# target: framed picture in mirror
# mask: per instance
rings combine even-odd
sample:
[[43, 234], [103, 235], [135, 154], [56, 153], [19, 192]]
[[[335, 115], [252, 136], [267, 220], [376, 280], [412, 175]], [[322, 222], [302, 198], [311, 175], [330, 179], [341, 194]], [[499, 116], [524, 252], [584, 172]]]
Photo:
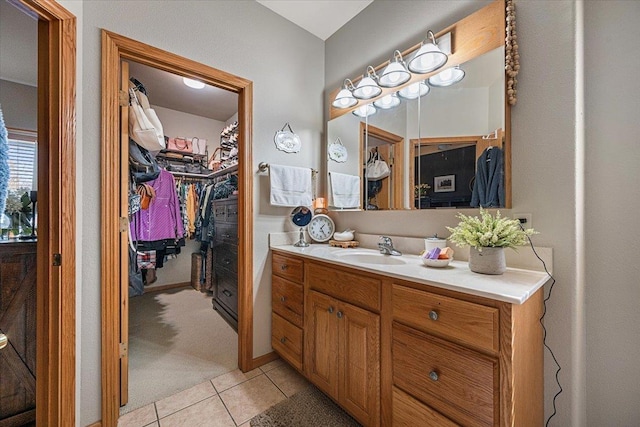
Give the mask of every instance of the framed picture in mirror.
[[446, 175], [444, 176], [440, 176], [434, 177], [434, 192], [451, 192], [455, 191], [455, 175]]

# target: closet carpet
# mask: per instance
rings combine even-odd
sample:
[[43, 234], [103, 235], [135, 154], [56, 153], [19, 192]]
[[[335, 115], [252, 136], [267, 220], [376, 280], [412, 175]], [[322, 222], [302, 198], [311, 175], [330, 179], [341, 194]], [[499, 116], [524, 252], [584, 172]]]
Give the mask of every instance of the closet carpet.
[[237, 368], [237, 333], [212, 308], [211, 297], [189, 287], [166, 291], [150, 293], [130, 298], [129, 327], [129, 403], [119, 410], [123, 414], [231, 371]]

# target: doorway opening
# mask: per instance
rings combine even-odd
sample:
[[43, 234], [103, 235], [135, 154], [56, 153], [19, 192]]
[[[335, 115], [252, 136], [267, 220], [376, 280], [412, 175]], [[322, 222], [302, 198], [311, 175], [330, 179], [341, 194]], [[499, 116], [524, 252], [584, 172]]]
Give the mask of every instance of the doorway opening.
[[127, 342], [121, 342], [121, 332], [125, 329], [123, 313], [128, 313], [128, 294], [122, 290], [127, 288], [128, 242], [127, 231], [128, 145], [123, 146], [121, 123], [127, 120], [121, 116], [121, 107], [128, 105], [126, 89], [121, 91], [122, 61], [131, 61], [180, 76], [201, 81], [209, 85], [235, 93], [238, 97], [237, 180], [238, 191], [237, 202], [237, 220], [238, 346], [238, 367], [243, 371], [251, 370], [254, 366], [252, 343], [253, 337], [253, 284], [252, 175], [251, 171], [252, 85], [250, 81], [116, 34], [102, 30], [102, 70], [103, 76], [102, 99], [102, 188], [113, 188], [119, 190], [102, 194], [101, 230], [102, 268], [101, 274], [102, 298], [102, 425], [115, 426], [118, 420], [122, 382], [122, 369], [126, 369]]
[[[2, 6], [15, 7], [37, 21], [37, 148], [38, 156], [37, 173], [38, 204], [35, 210], [38, 221], [36, 250], [28, 254], [18, 252], [8, 260], [2, 259], [3, 276], [15, 279], [17, 274], [23, 274], [23, 279], [36, 284], [28, 292], [35, 292], [37, 302], [28, 309], [14, 304], [3, 313], [9, 323], [8, 345], [13, 353], [20, 352], [20, 344], [35, 348], [35, 374], [26, 367], [10, 366], [21, 376], [22, 384], [30, 384], [26, 377], [35, 375], [35, 388], [31, 382], [29, 393], [35, 393], [35, 411], [29, 410], [8, 419], [2, 418], [0, 424], [20, 425], [32, 422], [34, 413], [37, 425], [75, 425], [75, 218], [75, 107], [76, 21], [74, 16], [55, 2], [12, 0]], [[27, 311], [35, 309], [35, 344], [31, 337], [11, 343], [19, 318], [28, 319]], [[24, 265], [15, 270], [20, 258], [34, 256], [25, 272]], [[32, 297], [24, 298], [23, 286], [15, 293], [21, 301], [33, 301]], [[2, 360], [0, 367], [6, 369], [8, 364]]]

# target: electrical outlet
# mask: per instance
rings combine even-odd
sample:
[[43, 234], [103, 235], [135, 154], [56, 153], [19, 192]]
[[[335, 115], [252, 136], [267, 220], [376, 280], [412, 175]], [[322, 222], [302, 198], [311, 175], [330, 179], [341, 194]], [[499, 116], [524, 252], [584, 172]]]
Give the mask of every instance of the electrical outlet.
[[528, 213], [514, 213], [512, 218], [519, 220], [523, 228], [527, 229], [532, 228], [533, 228], [532, 223], [532, 214]]

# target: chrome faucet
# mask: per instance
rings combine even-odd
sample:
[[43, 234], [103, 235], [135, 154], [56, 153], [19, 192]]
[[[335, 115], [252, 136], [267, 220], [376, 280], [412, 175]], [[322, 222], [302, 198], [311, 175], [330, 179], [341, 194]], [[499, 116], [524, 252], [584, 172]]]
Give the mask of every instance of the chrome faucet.
[[380, 236], [380, 240], [378, 244], [379, 249], [381, 254], [399, 256], [403, 254], [393, 247], [393, 243], [391, 238], [386, 236]]

